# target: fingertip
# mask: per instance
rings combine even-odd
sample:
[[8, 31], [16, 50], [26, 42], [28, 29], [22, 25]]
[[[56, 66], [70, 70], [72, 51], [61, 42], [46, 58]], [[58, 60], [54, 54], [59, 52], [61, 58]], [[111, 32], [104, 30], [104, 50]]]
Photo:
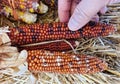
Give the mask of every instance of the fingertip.
[[82, 28], [83, 26], [84, 25], [80, 25], [80, 24], [73, 21], [69, 21], [68, 24], [68, 26], [69, 30], [74, 31], [76, 31]]
[[84, 18], [85, 16], [79, 13], [75, 12], [71, 17], [68, 23], [68, 26], [71, 31], [76, 31], [80, 29], [86, 24], [90, 21], [90, 18], [86, 17], [87, 18]]
[[94, 3], [91, 3], [91, 0], [87, 0], [86, 2], [86, 0], [82, 0], [77, 6], [75, 9], [75, 10], [69, 21], [68, 26], [70, 30], [75, 31], [80, 29], [81, 28], [90, 21], [93, 17], [93, 16], [97, 14], [97, 12], [99, 12], [101, 8], [102, 8], [106, 5], [105, 4], [103, 0], [102, 1], [96, 0], [94, 0]]

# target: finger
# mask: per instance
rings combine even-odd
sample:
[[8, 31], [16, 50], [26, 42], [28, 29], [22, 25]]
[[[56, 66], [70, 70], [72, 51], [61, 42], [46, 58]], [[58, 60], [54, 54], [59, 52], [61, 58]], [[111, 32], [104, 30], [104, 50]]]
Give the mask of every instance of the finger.
[[75, 31], [81, 28], [82, 27], [91, 20], [93, 16], [97, 14], [98, 11], [100, 11], [100, 9], [104, 7], [107, 3], [107, 0], [106, 1], [102, 0], [92, 0], [93, 3], [94, 2], [93, 4], [92, 2], [91, 4], [91, 0], [82, 0], [77, 6], [75, 9], [75, 10], [69, 21], [68, 25], [70, 30]]
[[101, 15], [102, 14], [105, 14], [107, 12], [108, 8], [106, 6], [104, 7], [100, 10]]
[[71, 13], [72, 15], [77, 5], [79, 4], [81, 0], [73, 0], [72, 3], [71, 9]]
[[68, 22], [70, 15], [70, 10], [71, 6], [70, 8], [71, 4], [71, 0], [58, 0], [58, 15], [61, 22]]

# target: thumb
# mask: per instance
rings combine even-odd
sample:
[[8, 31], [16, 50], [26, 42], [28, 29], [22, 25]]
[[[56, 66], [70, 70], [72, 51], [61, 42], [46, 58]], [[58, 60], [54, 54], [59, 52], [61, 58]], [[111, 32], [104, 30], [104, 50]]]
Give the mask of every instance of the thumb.
[[81, 28], [93, 18], [95, 14], [96, 16], [97, 12], [99, 12], [100, 10], [101, 9], [105, 6], [107, 5], [109, 0], [92, 0], [92, 3], [91, 0], [82, 0], [75, 9], [75, 10], [68, 23], [68, 26], [70, 30], [75, 31]]

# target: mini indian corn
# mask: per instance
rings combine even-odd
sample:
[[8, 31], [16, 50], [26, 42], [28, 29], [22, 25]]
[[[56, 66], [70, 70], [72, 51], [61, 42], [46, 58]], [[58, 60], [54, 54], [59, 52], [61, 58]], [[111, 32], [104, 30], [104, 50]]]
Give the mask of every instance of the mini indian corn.
[[32, 72], [51, 72], [65, 74], [78, 74], [76, 73], [83, 74], [90, 74], [98, 72], [100, 72], [107, 69], [107, 64], [101, 60], [95, 57], [85, 55], [75, 54], [69, 54], [58, 52], [53, 52], [42, 50], [31, 50], [29, 51], [28, 52], [28, 56], [27, 60], [28, 64], [28, 69]]
[[[37, 9], [38, 4], [38, 0], [2, 0], [0, 1], [3, 6], [5, 6], [6, 5], [11, 7], [14, 8], [22, 10], [25, 10], [23, 11], [30, 9]], [[36, 3], [36, 7], [35, 5]]]
[[81, 29], [77, 31], [70, 31], [68, 27], [67, 28], [67, 23], [66, 23], [54, 22], [56, 23], [51, 23], [37, 24], [27, 25], [11, 28], [8, 30], [11, 32], [7, 33], [11, 41], [12, 45], [22, 45], [34, 43], [46, 41], [62, 39], [71, 39], [86, 38], [90, 38], [102, 36], [106, 36], [115, 31], [115, 29], [112, 25], [101, 23], [92, 22], [91, 24], [91, 22], [89, 23]]
[[[1, 8], [0, 14], [1, 14], [7, 17], [7, 18], [14, 17], [11, 19], [18, 20], [22, 21], [28, 24], [30, 24], [36, 22], [37, 18], [37, 14], [29, 13], [30, 12], [25, 12], [17, 10], [13, 10], [13, 9], [7, 6], [5, 6], [2, 10]], [[15, 14], [17, 15], [14, 15], [13, 11], [17, 12]]]
[[[39, 45], [39, 44], [36, 45], [36, 44], [32, 44], [32, 45], [25, 45], [25, 46], [21, 46], [19, 48], [20, 51], [25, 49], [25, 50], [36, 50], [36, 49], [39, 49], [40, 50], [40, 49], [44, 49], [44, 50], [50, 50], [50, 51], [67, 51], [67, 50], [71, 50], [72, 49], [72, 47], [74, 48], [77, 47], [78, 44], [80, 43], [78, 41], [75, 41], [75, 40], [69, 40], [67, 41], [68, 43], [66, 43], [65, 41], [51, 42], [51, 43], [41, 44]], [[68, 43], [70, 43], [68, 44]], [[73, 46], [71, 47], [71, 46]], [[70, 44], [70, 45], [69, 45]], [[70, 45], [71, 45], [71, 46]]]
[[[42, 2], [41, 1], [39, 5], [39, 0], [0, 0], [0, 4], [2, 4], [2, 6], [8, 6], [14, 9], [18, 9], [22, 11], [24, 11], [35, 12], [40, 13], [41, 9], [40, 6], [41, 8], [41, 4]], [[42, 5], [43, 5], [44, 4], [42, 4]]]

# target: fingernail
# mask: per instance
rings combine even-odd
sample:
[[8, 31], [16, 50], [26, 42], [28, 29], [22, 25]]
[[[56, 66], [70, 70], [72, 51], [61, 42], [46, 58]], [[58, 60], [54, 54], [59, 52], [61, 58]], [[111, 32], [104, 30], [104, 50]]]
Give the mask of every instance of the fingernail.
[[75, 31], [81, 28], [83, 25], [80, 24], [82, 23], [76, 23], [79, 21], [77, 21], [73, 19], [68, 22], [68, 26], [71, 31]]

